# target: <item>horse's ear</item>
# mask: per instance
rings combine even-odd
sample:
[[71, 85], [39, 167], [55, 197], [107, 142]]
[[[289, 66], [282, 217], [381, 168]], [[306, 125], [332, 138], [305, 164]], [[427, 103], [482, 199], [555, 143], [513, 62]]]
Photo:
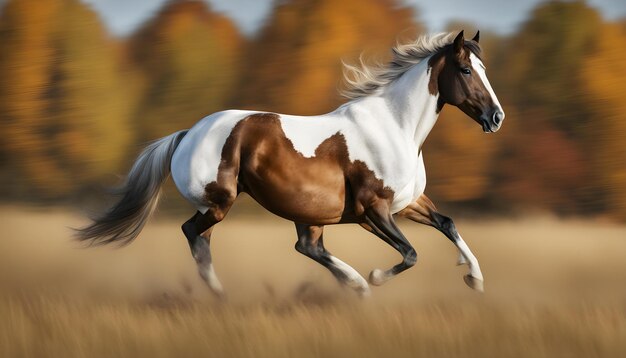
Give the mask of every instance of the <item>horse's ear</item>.
[[454, 49], [456, 53], [460, 53], [463, 48], [464, 44], [464, 31], [462, 30], [456, 37], [454, 40], [453, 45]]
[[472, 40], [476, 42], [477, 44], [479, 41], [480, 35], [480, 31], [478, 30], [476, 34], [473, 38]]

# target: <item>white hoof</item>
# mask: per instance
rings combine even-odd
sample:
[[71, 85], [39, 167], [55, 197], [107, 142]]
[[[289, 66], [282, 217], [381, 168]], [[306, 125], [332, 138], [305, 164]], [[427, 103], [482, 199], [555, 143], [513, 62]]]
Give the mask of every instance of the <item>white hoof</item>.
[[226, 295], [221, 285], [222, 284], [218, 285], [209, 285], [211, 291], [217, 298], [221, 299], [225, 299]]
[[468, 274], [464, 276], [464, 282], [471, 288], [479, 292], [484, 292], [484, 284], [483, 280], [478, 279]]
[[369, 281], [372, 285], [379, 286], [380, 286], [385, 283], [388, 279], [384, 271], [383, 271], [379, 269], [375, 269], [370, 273], [369, 277]]

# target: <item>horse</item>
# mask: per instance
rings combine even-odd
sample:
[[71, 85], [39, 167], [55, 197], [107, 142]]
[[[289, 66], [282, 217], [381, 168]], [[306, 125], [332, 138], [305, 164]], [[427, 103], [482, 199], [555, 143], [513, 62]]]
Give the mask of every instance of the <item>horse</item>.
[[[138, 157], [118, 192], [120, 199], [105, 213], [77, 232], [78, 239], [93, 245], [116, 243], [124, 246], [137, 237], [156, 207], [161, 187], [170, 173], [179, 192], [196, 207], [198, 211], [181, 226], [202, 278], [215, 295], [222, 296], [224, 291], [213, 267], [210, 246], [212, 230], [226, 215], [240, 193], [247, 193], [267, 210], [295, 223], [297, 239], [294, 249], [327, 268], [342, 285], [350, 288], [363, 297], [371, 294], [368, 283], [379, 286], [416, 264], [418, 254], [395, 223], [394, 215], [436, 228], [456, 246], [459, 254], [458, 265], [467, 264], [470, 271], [463, 278], [468, 286], [480, 292], [484, 289], [483, 276], [477, 259], [458, 232], [452, 219], [440, 213], [425, 194], [426, 180], [422, 146], [445, 104], [456, 106], [480, 125], [485, 133], [495, 132], [501, 127], [505, 114], [486, 76], [478, 34], [466, 41], [462, 31], [456, 35], [452, 33], [423, 36], [408, 44], [399, 44], [393, 48], [391, 61], [385, 64], [345, 66], [346, 89], [342, 92], [350, 100], [328, 114], [307, 117], [246, 110], [227, 110], [209, 115], [187, 130], [182, 130], [160, 139], [147, 146]], [[327, 251], [323, 243], [323, 226], [346, 223], [357, 224], [384, 241], [401, 254], [403, 261], [386, 270], [374, 269], [367, 280], [353, 268]]]

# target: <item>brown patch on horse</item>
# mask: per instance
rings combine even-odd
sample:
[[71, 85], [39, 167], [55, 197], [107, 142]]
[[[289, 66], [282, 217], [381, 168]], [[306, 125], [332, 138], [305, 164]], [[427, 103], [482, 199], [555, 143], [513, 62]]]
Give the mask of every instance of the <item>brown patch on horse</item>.
[[205, 190], [206, 206], [219, 208], [222, 213], [225, 206], [230, 207], [238, 192], [246, 192], [269, 211], [292, 221], [316, 225], [358, 221], [368, 206], [380, 199], [387, 200], [390, 204], [395, 194], [361, 161], [350, 162], [347, 145], [344, 137], [341, 133], [337, 133], [324, 140], [317, 148], [313, 157], [305, 157], [297, 151], [282, 129], [278, 114], [260, 113], [243, 118], [234, 128], [223, 146], [217, 180], [206, 185]]
[[442, 70], [445, 63], [445, 58], [443, 54], [443, 50], [432, 56], [429, 60], [428, 63], [430, 74], [429, 82], [428, 86], [429, 92], [433, 96], [438, 94], [439, 90], [438, 82], [439, 76]]

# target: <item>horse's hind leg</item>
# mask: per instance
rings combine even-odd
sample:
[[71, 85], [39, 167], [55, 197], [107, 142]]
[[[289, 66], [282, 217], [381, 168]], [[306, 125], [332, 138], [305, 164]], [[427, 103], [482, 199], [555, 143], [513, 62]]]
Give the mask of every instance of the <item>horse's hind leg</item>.
[[295, 223], [298, 236], [298, 240], [295, 246], [296, 250], [319, 263], [328, 269], [342, 285], [345, 285], [353, 289], [361, 296], [367, 296], [371, 293], [366, 280], [352, 267], [330, 254], [323, 246], [323, 226], [315, 226]]
[[198, 212], [195, 215], [182, 225], [182, 229], [188, 241], [193, 257], [197, 263], [199, 274], [213, 292], [219, 297], [223, 297], [223, 288], [214, 270], [210, 249], [210, 243], [213, 226], [221, 221], [232, 204], [232, 202], [226, 207], [210, 207], [205, 214]]
[[481, 292], [484, 290], [483, 277], [478, 261], [458, 232], [452, 219], [439, 213], [430, 199], [423, 194], [420, 198], [399, 213], [399, 215], [416, 222], [434, 227], [445, 235], [459, 250], [459, 255], [458, 264], [468, 264], [470, 273], [464, 276], [464, 280], [468, 286]]

